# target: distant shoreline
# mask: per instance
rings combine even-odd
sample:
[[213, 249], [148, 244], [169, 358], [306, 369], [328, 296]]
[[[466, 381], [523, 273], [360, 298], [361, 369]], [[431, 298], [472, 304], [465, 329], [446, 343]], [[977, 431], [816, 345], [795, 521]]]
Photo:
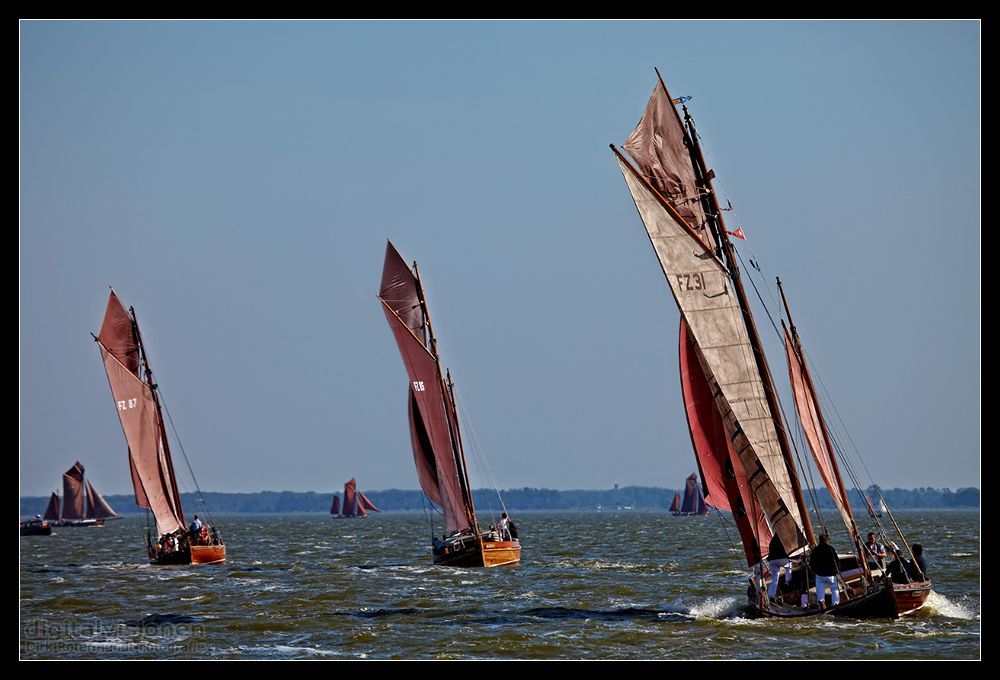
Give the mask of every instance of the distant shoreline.
[[[605, 490], [560, 490], [527, 488], [502, 490], [505, 509], [515, 512], [534, 511], [666, 511], [678, 490], [646, 487], [627, 487]], [[230, 493], [206, 492], [203, 497], [214, 514], [328, 514], [334, 493], [261, 491], [252, 493]], [[914, 509], [980, 509], [980, 490], [974, 487], [956, 490], [923, 488], [915, 489], [880, 489], [891, 511]], [[419, 490], [390, 489], [382, 491], [364, 491], [373, 503], [383, 512], [413, 512], [429, 508], [429, 502]], [[20, 514], [25, 517], [44, 513], [50, 497], [25, 496], [20, 498]], [[138, 511], [132, 495], [111, 495], [104, 498], [120, 515], [131, 515]], [[473, 492], [476, 506], [487, 507], [496, 503], [496, 494], [493, 490], [478, 489]], [[833, 509], [834, 505], [825, 489], [816, 492], [822, 510]], [[181, 494], [183, 505], [192, 508], [201, 506], [195, 494]], [[849, 493], [851, 504], [860, 503], [860, 493], [852, 489]], [[864, 503], [855, 508], [855, 514], [864, 514]]]

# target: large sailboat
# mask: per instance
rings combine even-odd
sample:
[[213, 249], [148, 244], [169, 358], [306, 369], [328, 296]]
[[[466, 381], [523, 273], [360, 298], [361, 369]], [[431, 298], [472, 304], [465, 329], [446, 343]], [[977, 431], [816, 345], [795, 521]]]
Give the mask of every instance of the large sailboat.
[[196, 514], [190, 530], [186, 526], [156, 384], [154, 380], [133, 310], [126, 310], [112, 289], [99, 335], [94, 339], [98, 342], [119, 417], [129, 447], [128, 458], [137, 506], [151, 510], [155, 519], [156, 539], [151, 532], [147, 536], [147, 551], [152, 564], [223, 564], [226, 559], [226, 548], [216, 528], [203, 524]]
[[[824, 443], [825, 427], [794, 330], [784, 333], [799, 420], [824, 482], [836, 504], [853, 552], [836, 556], [839, 604], [818, 603], [807, 558], [818, 545], [776, 399], [776, 393], [746, 296], [736, 258], [712, 185], [714, 172], [706, 167], [692, 119], [682, 102], [673, 100], [660, 78], [638, 125], [623, 147], [633, 162], [611, 144], [635, 204], [681, 314], [680, 333], [681, 384], [693, 447], [707, 487], [709, 505], [732, 512], [744, 546], [747, 565], [753, 569], [747, 593], [750, 610], [760, 616], [794, 617], [828, 613], [868, 617], [894, 617], [920, 609], [930, 592], [930, 581], [919, 573], [896, 584], [880, 567], [868, 563], [829, 439]], [[765, 565], [770, 550], [777, 545], [790, 557], [795, 571], [768, 597], [772, 577]], [[890, 543], [887, 531], [880, 527], [883, 542]], [[684, 120], [676, 105], [682, 104]]]
[[47, 520], [51, 526], [70, 527], [80, 527], [101, 526], [107, 521], [120, 518], [85, 476], [85, 469], [78, 460], [63, 476], [63, 498], [53, 493], [42, 519]]
[[421, 488], [430, 500], [441, 509], [446, 531], [442, 539], [435, 538], [432, 549], [433, 562], [440, 565], [462, 567], [513, 565], [519, 563], [521, 548], [518, 541], [491, 529], [485, 530], [478, 525], [469, 482], [450, 373], [443, 374], [438, 355], [437, 347], [416, 265], [411, 270], [392, 245], [388, 242], [379, 297], [400, 351], [409, 377], [408, 404], [412, 448]]

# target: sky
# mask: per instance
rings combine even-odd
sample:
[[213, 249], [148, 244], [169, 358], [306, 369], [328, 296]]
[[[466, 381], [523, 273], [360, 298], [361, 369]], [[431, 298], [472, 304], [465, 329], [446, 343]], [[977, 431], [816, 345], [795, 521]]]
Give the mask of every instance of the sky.
[[[406, 417], [407, 376], [377, 296], [387, 238], [408, 262], [418, 261], [441, 354], [471, 420], [463, 436], [478, 439], [492, 472], [473, 486], [606, 489], [616, 484], [679, 488], [695, 466], [680, 393], [677, 344], [678, 312], [608, 144], [621, 145], [638, 122], [660, 72], [673, 96], [687, 96], [732, 230], [740, 226], [749, 239], [736, 244], [762, 299], [769, 304], [780, 276], [809, 359], [857, 453], [861, 481], [888, 487], [981, 487], [981, 25], [977, 22], [673, 22], [250, 22], [23, 21], [19, 26], [19, 494], [48, 496], [77, 459], [103, 494], [130, 493], [126, 447], [96, 343], [110, 287], [135, 311], [172, 425], [174, 456], [183, 448], [203, 491], [336, 491], [353, 476], [361, 489], [418, 488]], [[783, 385], [788, 375], [770, 316], [755, 309], [772, 371]]]

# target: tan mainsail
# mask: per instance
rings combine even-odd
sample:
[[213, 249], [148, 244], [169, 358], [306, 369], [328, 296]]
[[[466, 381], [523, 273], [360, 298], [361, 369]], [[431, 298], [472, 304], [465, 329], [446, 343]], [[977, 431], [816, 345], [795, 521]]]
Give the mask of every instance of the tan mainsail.
[[756, 496], [775, 530], [789, 548], [804, 545], [802, 512], [796, 499], [784, 459], [778, 446], [774, 422], [743, 323], [743, 316], [724, 265], [669, 205], [644, 181], [624, 158], [616, 152], [622, 172], [676, 302], [694, 340], [699, 360], [724, 424]]

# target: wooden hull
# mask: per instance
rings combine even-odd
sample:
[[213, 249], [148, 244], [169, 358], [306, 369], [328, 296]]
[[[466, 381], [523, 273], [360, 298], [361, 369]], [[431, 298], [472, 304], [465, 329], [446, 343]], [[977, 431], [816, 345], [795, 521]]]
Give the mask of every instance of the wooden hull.
[[444, 566], [459, 567], [482, 567], [511, 566], [519, 564], [521, 548], [518, 541], [487, 541], [471, 539], [464, 544], [454, 544], [432, 554], [433, 564]]
[[226, 549], [224, 545], [218, 546], [191, 546], [191, 562], [195, 564], [224, 564], [226, 560]]
[[931, 582], [927, 580], [922, 582], [904, 585], [894, 584], [893, 589], [897, 605], [898, 615], [903, 616], [913, 614], [920, 610], [924, 605], [929, 596], [931, 589]]
[[224, 564], [226, 560], [226, 545], [192, 545], [185, 540], [182, 544], [180, 549], [171, 553], [162, 553], [157, 555], [153, 548], [150, 552], [150, 563], [156, 565], [217, 564]]

